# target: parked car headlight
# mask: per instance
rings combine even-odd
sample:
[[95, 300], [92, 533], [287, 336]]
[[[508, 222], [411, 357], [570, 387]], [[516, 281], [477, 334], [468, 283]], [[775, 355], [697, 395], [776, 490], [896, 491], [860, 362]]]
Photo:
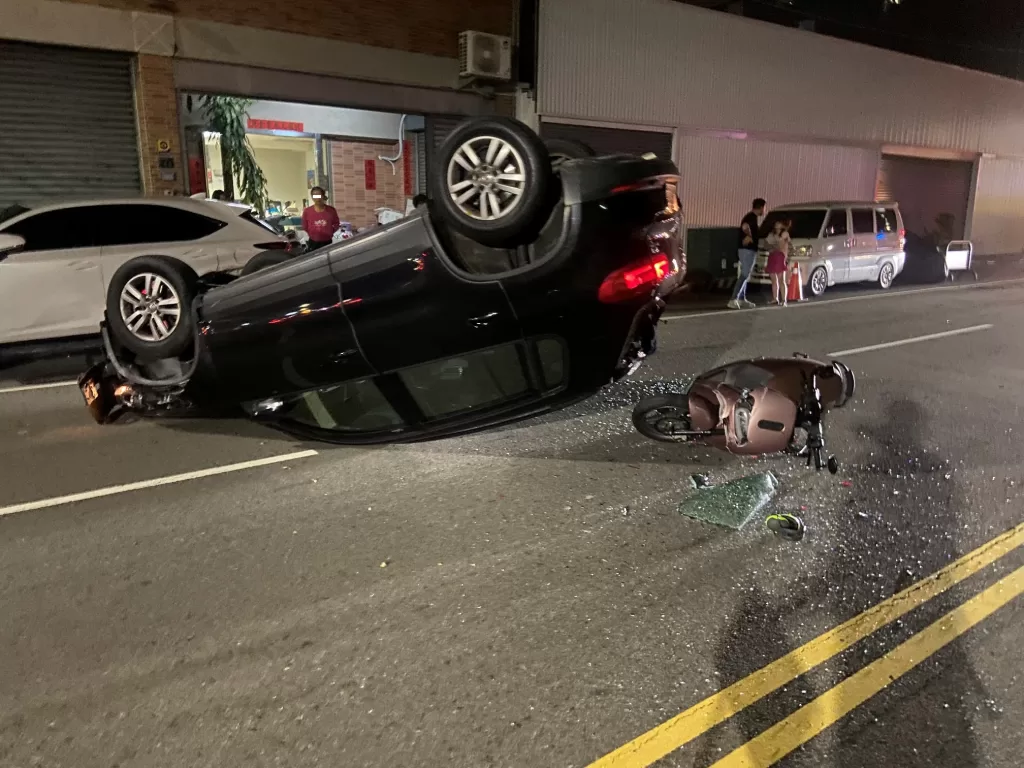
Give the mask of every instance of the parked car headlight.
[[813, 252], [813, 246], [809, 245], [798, 246], [795, 250], [795, 255], [798, 257], [810, 257]]

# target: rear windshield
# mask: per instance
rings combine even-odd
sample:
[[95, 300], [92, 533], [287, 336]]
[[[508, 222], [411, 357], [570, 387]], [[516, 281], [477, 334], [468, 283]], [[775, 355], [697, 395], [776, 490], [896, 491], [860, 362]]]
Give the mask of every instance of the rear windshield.
[[251, 210], [245, 210], [240, 215], [241, 218], [257, 225], [276, 235], [281, 233], [271, 225], [262, 219], [256, 217]]
[[819, 236], [827, 211], [823, 209], [793, 210], [772, 211], [765, 218], [760, 231], [760, 236], [765, 237], [771, 232], [776, 221], [782, 220], [791, 222], [790, 235], [792, 239], [811, 239]]

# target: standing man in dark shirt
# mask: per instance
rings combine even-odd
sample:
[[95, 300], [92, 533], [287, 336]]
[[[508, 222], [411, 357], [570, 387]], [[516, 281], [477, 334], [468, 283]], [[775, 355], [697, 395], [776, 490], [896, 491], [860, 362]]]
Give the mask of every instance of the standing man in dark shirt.
[[740, 273], [736, 290], [732, 299], [728, 304], [729, 308], [738, 309], [746, 307], [755, 307], [754, 303], [746, 299], [747, 286], [756, 260], [759, 241], [759, 221], [766, 209], [766, 200], [757, 197], [753, 202], [751, 211], [743, 217], [740, 227], [738, 252], [740, 268]]

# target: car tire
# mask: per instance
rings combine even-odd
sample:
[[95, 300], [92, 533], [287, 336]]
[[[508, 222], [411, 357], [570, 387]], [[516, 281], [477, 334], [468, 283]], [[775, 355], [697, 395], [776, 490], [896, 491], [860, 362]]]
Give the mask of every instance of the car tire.
[[828, 282], [828, 274], [825, 266], [819, 266], [812, 271], [809, 277], [808, 283], [808, 287], [810, 295], [817, 297], [822, 295], [827, 288]]
[[[553, 201], [549, 193], [553, 176], [547, 150], [539, 137], [521, 122], [508, 118], [492, 117], [465, 121], [451, 132], [438, 151], [438, 171], [429, 179], [429, 196], [442, 219], [453, 229], [483, 245], [496, 248], [511, 248], [532, 243], [551, 212]], [[495, 161], [502, 163], [500, 168], [494, 168]]]
[[892, 263], [887, 262], [881, 266], [878, 279], [879, 287], [884, 290], [887, 290], [892, 287], [893, 281], [895, 278], [895, 269]]
[[109, 329], [118, 342], [143, 360], [155, 360], [176, 357], [186, 350], [192, 342], [192, 303], [198, 292], [198, 276], [192, 268], [177, 259], [164, 256], [140, 256], [127, 261], [114, 274], [108, 287], [106, 299], [106, 316]]
[[557, 171], [561, 164], [568, 160], [582, 159], [596, 156], [596, 152], [588, 145], [579, 141], [567, 139], [545, 139], [544, 144], [548, 153], [552, 169]]
[[659, 442], [679, 443], [686, 442], [690, 438], [682, 434], [674, 434], [661, 428], [661, 421], [656, 421], [651, 417], [659, 413], [666, 414], [666, 419], [671, 416], [682, 428], [679, 432], [686, 432], [691, 429], [689, 414], [689, 398], [686, 394], [672, 393], [644, 398], [633, 408], [632, 419], [634, 427], [644, 436]]
[[243, 276], [248, 275], [266, 268], [290, 261], [294, 257], [290, 254], [282, 251], [268, 250], [259, 253], [252, 257], [243, 267], [240, 274]]

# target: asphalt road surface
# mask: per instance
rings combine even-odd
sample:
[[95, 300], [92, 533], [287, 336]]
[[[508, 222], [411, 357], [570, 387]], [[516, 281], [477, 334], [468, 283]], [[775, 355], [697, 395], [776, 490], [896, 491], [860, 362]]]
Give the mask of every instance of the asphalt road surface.
[[[1022, 633], [1024, 437], [1019, 395], [1024, 378], [1024, 285], [990, 285], [671, 319], [661, 328], [660, 351], [634, 379], [566, 412], [491, 433], [429, 444], [368, 449], [307, 445], [243, 422], [151, 422], [101, 427], [92, 424], [74, 387], [0, 386], [0, 766], [156, 766], [638, 766], [1017, 767], [1024, 752]], [[739, 356], [842, 353], [859, 376], [857, 402], [832, 416], [827, 436], [843, 467], [836, 478], [783, 459], [744, 460], [644, 440], [629, 425], [629, 406], [648, 391], [680, 386], [701, 369]], [[683, 518], [676, 509], [696, 471], [720, 481], [769, 468], [782, 479], [774, 510], [799, 512], [809, 528], [798, 544], [777, 540], [757, 519], [738, 533]]]

